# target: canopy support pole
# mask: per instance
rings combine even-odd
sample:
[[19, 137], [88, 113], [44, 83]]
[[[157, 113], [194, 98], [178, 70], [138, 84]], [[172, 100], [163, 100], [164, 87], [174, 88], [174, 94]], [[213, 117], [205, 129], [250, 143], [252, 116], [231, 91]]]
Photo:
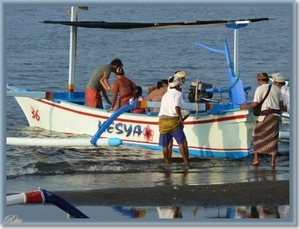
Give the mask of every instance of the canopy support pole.
[[234, 29], [234, 72], [235, 76], [238, 76], [238, 72], [239, 66], [238, 67], [239, 62], [238, 64], [239, 48], [239, 41], [238, 39], [239, 31], [238, 29]]
[[[69, 98], [73, 98], [74, 86], [75, 76], [76, 60], [76, 56], [77, 36], [77, 27], [75, 26], [71, 26], [70, 31], [70, 44], [69, 63], [69, 79], [68, 86]], [[71, 21], [78, 21], [78, 7], [72, 6], [71, 9]]]

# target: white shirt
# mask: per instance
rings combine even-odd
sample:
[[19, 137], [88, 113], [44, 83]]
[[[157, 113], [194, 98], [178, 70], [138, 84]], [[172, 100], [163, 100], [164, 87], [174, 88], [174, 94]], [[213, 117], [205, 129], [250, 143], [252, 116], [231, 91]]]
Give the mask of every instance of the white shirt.
[[[164, 219], [169, 218], [174, 218], [174, 214], [176, 210], [176, 207], [172, 206], [165, 206], [161, 207], [157, 207], [157, 211], [158, 211], [159, 218], [163, 219], [166, 218]], [[181, 209], [180, 210], [181, 212]]]
[[[261, 111], [269, 109], [267, 108], [273, 109], [280, 110], [279, 101], [283, 101], [282, 96], [280, 89], [277, 86], [273, 85], [272, 84], [269, 94], [262, 105]], [[268, 90], [268, 88], [270, 84], [263, 84], [259, 86], [258, 86], [255, 92], [253, 102], [257, 102], [259, 103], [262, 101], [266, 94]], [[258, 119], [258, 121], [262, 121], [263, 120], [265, 116], [259, 116]]]
[[[137, 101], [143, 101], [144, 99], [144, 97], [143, 96], [139, 96]], [[129, 103], [134, 100], [133, 96], [131, 99], [130, 97]]]
[[181, 81], [180, 86], [182, 94], [182, 100], [184, 104], [187, 100], [186, 101], [185, 91], [185, 87], [183, 83]]
[[289, 114], [290, 106], [290, 88], [288, 86], [284, 85], [280, 88], [283, 100], [283, 104], [287, 107], [287, 111]]
[[181, 107], [182, 105], [182, 92], [179, 91], [174, 88], [169, 88], [165, 94], [163, 96], [161, 102], [160, 111], [158, 115], [158, 116], [162, 116], [164, 115], [173, 117], [177, 117], [178, 116], [176, 112], [175, 107], [177, 106]]
[[[273, 85], [272, 84], [268, 97], [267, 97], [262, 105], [262, 110], [265, 110], [269, 108], [272, 109], [280, 109], [279, 105], [279, 101], [281, 101], [283, 100], [280, 89], [277, 86]], [[269, 84], [263, 84], [258, 87], [257, 88], [254, 95], [254, 99], [253, 102], [257, 102], [259, 103], [262, 101], [266, 94], [269, 86]]]

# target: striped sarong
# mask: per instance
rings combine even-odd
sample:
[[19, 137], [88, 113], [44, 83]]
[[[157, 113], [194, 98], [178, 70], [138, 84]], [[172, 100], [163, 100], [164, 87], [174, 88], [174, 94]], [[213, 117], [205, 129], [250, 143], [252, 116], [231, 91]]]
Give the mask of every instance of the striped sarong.
[[264, 120], [260, 122], [257, 121], [255, 126], [253, 142], [254, 144], [254, 152], [262, 154], [276, 155], [278, 148], [279, 127], [279, 123], [280, 117], [276, 115], [269, 115], [265, 116]]

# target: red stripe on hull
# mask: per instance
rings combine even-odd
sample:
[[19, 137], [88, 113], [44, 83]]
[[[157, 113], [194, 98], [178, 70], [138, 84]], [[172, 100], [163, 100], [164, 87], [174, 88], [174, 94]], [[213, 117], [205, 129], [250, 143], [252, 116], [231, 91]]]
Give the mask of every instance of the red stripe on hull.
[[[208, 123], [221, 122], [233, 120], [244, 119], [246, 118], [246, 115], [238, 115], [234, 116], [226, 117], [221, 117], [208, 120], [206, 120], [200, 121], [202, 120], [196, 121], [187, 121], [186, 120], [185, 125], [187, 125], [203, 124]], [[50, 106], [65, 110], [71, 112], [87, 116], [92, 117], [104, 119], [107, 119], [107, 116], [93, 114], [86, 112], [79, 111], [61, 106], [61, 105], [45, 101], [46, 100], [41, 100], [38, 102], [41, 102]], [[117, 118], [116, 120], [122, 122], [128, 122], [142, 124], [147, 124], [158, 125], [158, 121], [153, 122], [149, 121], [138, 121], [125, 119], [121, 118]]]

